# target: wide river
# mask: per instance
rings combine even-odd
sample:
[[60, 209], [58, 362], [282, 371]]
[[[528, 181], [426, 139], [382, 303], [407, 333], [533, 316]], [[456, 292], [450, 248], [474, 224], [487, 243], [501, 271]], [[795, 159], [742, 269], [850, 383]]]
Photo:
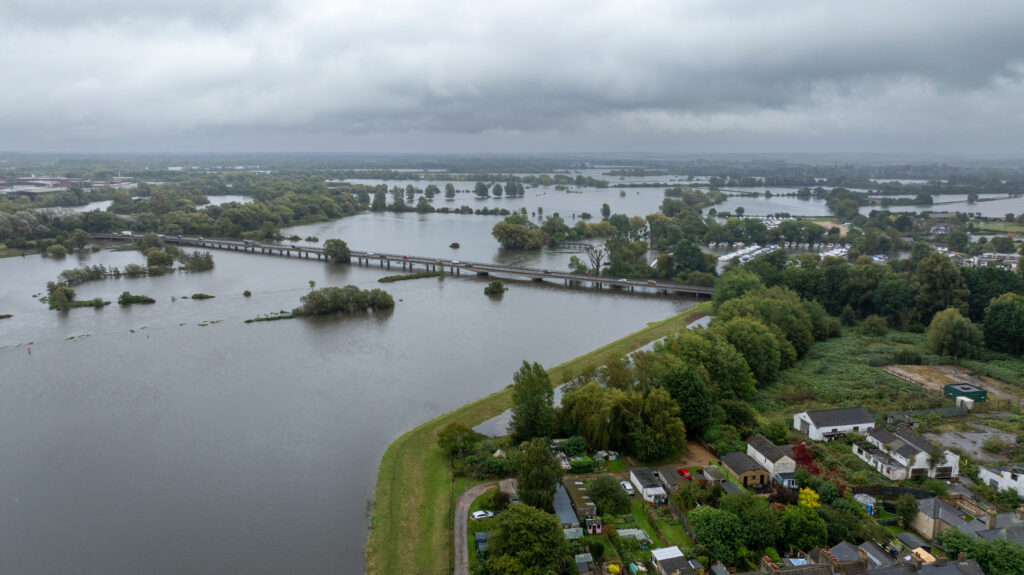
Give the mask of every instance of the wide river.
[[[216, 251], [214, 271], [132, 279], [110, 279], [77, 286], [79, 300], [100, 296], [113, 301], [124, 290], [157, 298], [154, 305], [52, 312], [34, 298], [61, 270], [84, 264], [124, 265], [143, 261], [137, 252], [106, 251], [58, 259], [37, 256], [0, 259], [0, 312], [14, 315], [0, 321], [0, 566], [2, 573], [360, 573], [377, 464], [387, 445], [410, 427], [506, 386], [523, 359], [555, 365], [689, 307], [691, 300], [518, 282], [499, 300], [482, 295], [486, 279], [468, 276], [379, 284], [380, 268]], [[295, 231], [348, 239], [353, 247], [565, 267], [567, 254], [505, 253], [486, 234], [496, 217], [370, 214]], [[297, 306], [311, 280], [319, 287], [350, 284], [388, 289], [398, 304], [390, 313], [245, 324], [244, 319]], [[217, 296], [203, 301], [183, 298], [198, 291]], [[459, 251], [446, 247], [458, 239], [464, 244]]]

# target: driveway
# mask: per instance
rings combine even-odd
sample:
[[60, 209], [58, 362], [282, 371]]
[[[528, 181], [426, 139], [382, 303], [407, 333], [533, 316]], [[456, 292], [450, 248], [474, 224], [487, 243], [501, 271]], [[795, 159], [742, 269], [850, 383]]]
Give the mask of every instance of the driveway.
[[496, 486], [497, 482], [493, 481], [474, 486], [462, 494], [456, 502], [454, 514], [454, 542], [455, 554], [454, 575], [469, 575], [468, 554], [468, 539], [467, 526], [470, 507], [475, 499]]

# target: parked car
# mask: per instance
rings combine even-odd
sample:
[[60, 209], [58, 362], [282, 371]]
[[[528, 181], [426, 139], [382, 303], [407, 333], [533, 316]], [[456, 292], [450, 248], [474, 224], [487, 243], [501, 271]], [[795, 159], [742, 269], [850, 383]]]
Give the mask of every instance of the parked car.
[[690, 473], [687, 469], [683, 468], [679, 468], [675, 471], [680, 475], [682, 479], [686, 480], [690, 480], [693, 478], [692, 477]]
[[620, 481], [620, 484], [626, 493], [630, 496], [635, 495], [635, 491], [631, 483], [628, 481], [622, 480], [624, 481]]
[[482, 510], [477, 510], [470, 515], [473, 520], [479, 520], [486, 519], [494, 517], [494, 513], [490, 511]]
[[656, 280], [647, 280], [648, 285], [655, 285], [657, 284]]
[[624, 283], [628, 282], [629, 281], [625, 278], [619, 278], [618, 281]]
[[404, 256], [403, 254], [402, 259], [409, 259], [409, 256], [405, 255]]

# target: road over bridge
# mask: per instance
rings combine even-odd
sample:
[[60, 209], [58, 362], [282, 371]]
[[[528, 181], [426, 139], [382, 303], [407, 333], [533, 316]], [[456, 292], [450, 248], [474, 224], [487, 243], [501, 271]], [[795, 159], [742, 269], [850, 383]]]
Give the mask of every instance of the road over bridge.
[[[351, 250], [351, 263], [362, 265], [378, 264], [382, 268], [391, 269], [393, 265], [411, 271], [418, 265], [429, 271], [443, 270], [453, 275], [460, 275], [464, 272], [485, 276], [494, 274], [524, 278], [539, 282], [547, 280], [561, 281], [565, 286], [588, 285], [597, 288], [612, 287], [627, 293], [656, 293], [703, 297], [711, 297], [715, 291], [713, 287], [687, 285], [660, 279], [647, 279], [613, 278], [575, 274], [545, 269], [528, 268], [494, 263], [486, 263], [400, 254]], [[240, 251], [252, 254], [327, 260], [322, 247], [259, 242], [250, 240], [228, 240], [198, 237], [178, 236], [162, 236], [164, 242], [188, 247]], [[92, 239], [111, 241], [133, 241], [139, 238], [120, 234], [91, 234]]]

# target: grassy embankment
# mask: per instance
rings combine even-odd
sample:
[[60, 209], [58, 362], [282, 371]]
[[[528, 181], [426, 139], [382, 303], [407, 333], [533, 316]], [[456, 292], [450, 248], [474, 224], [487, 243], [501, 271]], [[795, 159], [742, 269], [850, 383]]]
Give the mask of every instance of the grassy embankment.
[[[378, 470], [374, 509], [366, 552], [367, 572], [372, 575], [407, 574], [448, 574], [451, 558], [451, 529], [450, 504], [471, 484], [463, 480], [453, 483], [447, 460], [436, 446], [436, 433], [445, 426], [456, 421], [473, 427], [511, 407], [511, 389], [505, 389], [427, 422], [407, 432], [392, 443], [385, 452]], [[682, 329], [699, 315], [712, 311], [708, 301], [677, 315], [658, 322], [653, 322], [643, 329], [591, 352], [550, 369], [549, 373], [553, 382], [560, 383], [569, 375], [578, 373], [586, 367], [603, 365], [653, 341]]]
[[386, 276], [379, 278], [377, 282], [384, 283], [392, 283], [392, 282], [426, 278], [444, 276], [444, 271], [425, 271], [423, 272], [418, 272], [409, 274], [405, 274]]

